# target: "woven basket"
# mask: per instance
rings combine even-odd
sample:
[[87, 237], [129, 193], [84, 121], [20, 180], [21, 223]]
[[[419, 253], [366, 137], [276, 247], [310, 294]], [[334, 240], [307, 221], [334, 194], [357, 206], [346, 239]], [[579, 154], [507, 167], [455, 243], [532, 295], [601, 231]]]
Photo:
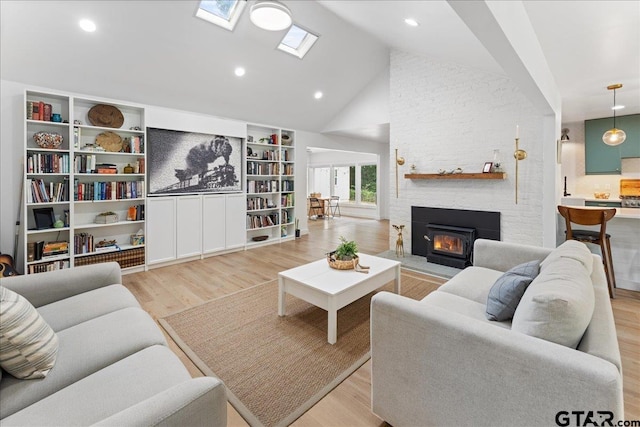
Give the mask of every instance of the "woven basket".
[[332, 253], [327, 254], [327, 260], [330, 267], [335, 269], [342, 270], [347, 270], [354, 269], [354, 265], [358, 264], [358, 257], [352, 258], [354, 259], [344, 261], [342, 260], [337, 260], [332, 251]]

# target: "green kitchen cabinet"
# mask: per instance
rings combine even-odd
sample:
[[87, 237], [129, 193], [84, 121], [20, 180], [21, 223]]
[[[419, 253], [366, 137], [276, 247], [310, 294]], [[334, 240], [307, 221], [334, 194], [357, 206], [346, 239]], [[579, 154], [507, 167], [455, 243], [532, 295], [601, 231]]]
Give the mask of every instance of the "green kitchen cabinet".
[[589, 120], [585, 121], [585, 171], [587, 175], [592, 174], [621, 174], [621, 158], [640, 157], [640, 114], [635, 114], [616, 117], [616, 127], [625, 131], [627, 136], [625, 142], [620, 145], [613, 147], [604, 144], [602, 140], [602, 136], [605, 132], [613, 127], [613, 117]]

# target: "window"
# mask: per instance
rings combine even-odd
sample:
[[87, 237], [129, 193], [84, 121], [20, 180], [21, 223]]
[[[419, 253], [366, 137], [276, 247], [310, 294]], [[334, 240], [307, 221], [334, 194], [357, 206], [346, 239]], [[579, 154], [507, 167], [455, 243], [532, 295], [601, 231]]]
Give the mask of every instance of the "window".
[[317, 40], [319, 37], [301, 28], [294, 24], [290, 28], [278, 47], [278, 49], [302, 59]]
[[371, 203], [375, 204], [377, 200], [377, 167], [374, 163], [374, 165], [362, 165], [360, 171], [360, 181], [361, 203]]
[[321, 193], [322, 197], [339, 196], [341, 201], [357, 205], [375, 206], [377, 203], [377, 164], [357, 164], [356, 165], [338, 166], [333, 166], [329, 167], [325, 166], [309, 167], [308, 193]]
[[196, 13], [196, 16], [207, 21], [222, 27], [231, 31], [233, 30], [246, 4], [246, 0], [202, 0]]

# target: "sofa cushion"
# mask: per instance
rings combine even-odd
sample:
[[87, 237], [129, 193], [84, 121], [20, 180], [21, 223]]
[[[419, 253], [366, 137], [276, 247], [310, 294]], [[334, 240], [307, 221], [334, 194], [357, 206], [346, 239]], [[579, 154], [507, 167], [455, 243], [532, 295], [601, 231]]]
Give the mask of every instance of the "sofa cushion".
[[541, 268], [540, 273], [526, 290], [515, 312], [511, 329], [533, 336], [573, 348], [577, 347], [593, 315], [595, 302], [594, 291], [589, 274], [583, 262], [572, 257], [557, 257], [550, 260]]
[[46, 377], [55, 364], [58, 351], [58, 338], [56, 334], [40, 315], [30, 302], [20, 295], [0, 285], [0, 366], [13, 376], [20, 379], [36, 379]]
[[470, 321], [474, 322], [479, 321], [509, 329], [511, 326], [511, 321], [498, 322], [500, 321], [489, 321], [485, 315], [485, 304], [476, 302], [466, 298], [446, 292], [437, 292], [432, 292], [419, 302], [427, 306], [436, 306], [451, 312], [455, 312], [468, 317]]
[[487, 300], [486, 315], [489, 320], [498, 321], [509, 320], [513, 318], [516, 308], [528, 286], [539, 273], [540, 260], [536, 260], [518, 265], [509, 270], [499, 277], [491, 288]]
[[176, 355], [165, 346], [155, 345], [142, 350], [105, 367], [15, 413], [1, 422], [7, 425], [57, 425], [61, 426], [78, 425], [91, 425], [168, 389], [174, 385], [191, 379], [189, 373]]
[[485, 307], [489, 291], [495, 282], [502, 274], [502, 272], [482, 267], [471, 266], [466, 268], [457, 274], [447, 282], [438, 288], [438, 291], [442, 291], [463, 297], [479, 303]]
[[81, 323], [94, 318], [128, 307], [140, 307], [134, 296], [123, 285], [115, 284], [76, 295], [56, 302], [41, 306], [37, 310], [54, 331], [59, 331]]
[[544, 270], [546, 266], [551, 264], [556, 260], [562, 258], [567, 258], [572, 259], [580, 263], [586, 269], [587, 274], [591, 275], [593, 268], [593, 257], [587, 246], [583, 243], [575, 240], [567, 240], [555, 249], [541, 262], [540, 269]]
[[6, 376], [0, 383], [0, 393], [2, 400], [0, 407], [0, 419], [12, 414], [60, 390], [93, 373], [149, 346], [166, 343], [163, 334], [150, 316], [140, 308], [125, 308], [85, 322], [58, 332], [59, 348], [56, 365], [44, 380], [28, 381], [19, 380]]

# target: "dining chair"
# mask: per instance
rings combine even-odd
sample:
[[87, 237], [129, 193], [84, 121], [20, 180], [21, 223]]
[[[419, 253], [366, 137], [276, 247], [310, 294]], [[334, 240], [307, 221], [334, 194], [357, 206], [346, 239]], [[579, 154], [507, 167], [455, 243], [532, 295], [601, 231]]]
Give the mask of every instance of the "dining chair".
[[[574, 240], [599, 245], [601, 252], [609, 290], [610, 297], [615, 299], [615, 291], [616, 285], [610, 243], [610, 234], [606, 234], [606, 223], [616, 215], [616, 208], [596, 209], [598, 208], [578, 208], [559, 205], [558, 208], [559, 213], [564, 217], [566, 226], [566, 240]], [[572, 224], [593, 226], [600, 225], [599, 231], [573, 228]]]
[[324, 215], [324, 209], [323, 205], [317, 197], [310, 197], [309, 200], [309, 209], [308, 216], [311, 218], [315, 216], [315, 219]]
[[341, 215], [339, 201], [340, 201], [340, 197], [335, 195], [330, 197], [327, 212], [328, 216], [330, 213], [331, 217], [335, 217], [337, 211], [339, 217]]

